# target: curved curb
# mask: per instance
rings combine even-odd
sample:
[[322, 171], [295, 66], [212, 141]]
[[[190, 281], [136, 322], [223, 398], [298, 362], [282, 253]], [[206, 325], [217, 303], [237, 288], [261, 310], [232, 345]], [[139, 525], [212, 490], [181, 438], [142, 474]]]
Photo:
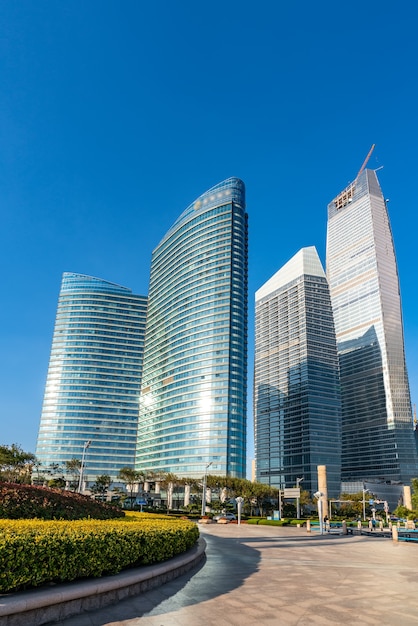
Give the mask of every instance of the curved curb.
[[65, 584], [60, 584], [55, 587], [39, 589], [0, 596], [0, 626], [40, 626], [49, 622], [59, 621], [85, 611], [98, 609], [117, 602], [127, 597], [139, 594], [161, 585], [182, 575], [197, 565], [205, 556], [206, 541], [200, 537], [196, 546], [187, 552], [162, 563], [124, 571], [114, 576]]

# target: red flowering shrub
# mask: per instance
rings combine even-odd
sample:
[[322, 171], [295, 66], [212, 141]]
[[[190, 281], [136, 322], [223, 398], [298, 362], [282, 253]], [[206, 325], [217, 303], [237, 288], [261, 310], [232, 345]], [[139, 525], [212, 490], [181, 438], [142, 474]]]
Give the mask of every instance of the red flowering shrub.
[[34, 518], [48, 520], [73, 520], [90, 518], [99, 519], [113, 519], [123, 517], [125, 512], [110, 504], [93, 500], [90, 497], [68, 491], [30, 485], [11, 483], [0, 483], [0, 518], [7, 519], [30, 519]]

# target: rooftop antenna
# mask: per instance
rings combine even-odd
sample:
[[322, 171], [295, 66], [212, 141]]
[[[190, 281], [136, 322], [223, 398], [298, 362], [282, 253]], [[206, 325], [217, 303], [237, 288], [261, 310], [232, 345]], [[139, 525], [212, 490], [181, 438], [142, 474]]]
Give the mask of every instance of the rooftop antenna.
[[353, 184], [355, 185], [358, 179], [366, 167], [367, 164], [374, 150], [375, 146], [375, 144], [373, 144], [366, 157], [357, 175]]
[[354, 193], [355, 187], [360, 176], [364, 170], [372, 154], [376, 144], [373, 144], [366, 157], [355, 179], [335, 198], [334, 203], [336, 209], [340, 209], [352, 202]]

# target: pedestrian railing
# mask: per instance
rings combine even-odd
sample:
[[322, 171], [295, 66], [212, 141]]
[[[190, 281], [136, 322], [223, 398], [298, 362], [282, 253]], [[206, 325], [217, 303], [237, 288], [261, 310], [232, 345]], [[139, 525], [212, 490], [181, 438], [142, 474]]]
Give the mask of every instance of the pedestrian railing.
[[398, 541], [405, 541], [418, 542], [418, 530], [399, 530], [398, 533]]

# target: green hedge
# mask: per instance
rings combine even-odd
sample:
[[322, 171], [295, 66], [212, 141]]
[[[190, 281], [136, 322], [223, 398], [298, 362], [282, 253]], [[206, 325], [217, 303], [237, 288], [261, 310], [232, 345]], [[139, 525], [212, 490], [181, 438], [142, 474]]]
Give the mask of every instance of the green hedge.
[[149, 515], [142, 519], [128, 516], [126, 520], [114, 521], [85, 520], [68, 522], [60, 521], [49, 522], [36, 520], [8, 521], [0, 521], [0, 592], [8, 592], [38, 586], [45, 583], [69, 581], [86, 577], [98, 577], [105, 574], [115, 574], [125, 568], [149, 564], [166, 560], [192, 547], [198, 539], [199, 531], [195, 524], [187, 520], [151, 519]]
[[110, 504], [96, 501], [87, 496], [68, 491], [29, 485], [8, 483], [0, 483], [0, 518], [7, 519], [38, 519], [51, 520], [58, 519], [71, 520], [92, 518], [99, 519], [114, 519], [122, 517], [126, 514], [118, 508]]
[[265, 518], [251, 518], [246, 522], [249, 524], [266, 525], [281, 526], [285, 526], [291, 524], [292, 524], [293, 521], [287, 518], [284, 518], [280, 520], [269, 520]]

